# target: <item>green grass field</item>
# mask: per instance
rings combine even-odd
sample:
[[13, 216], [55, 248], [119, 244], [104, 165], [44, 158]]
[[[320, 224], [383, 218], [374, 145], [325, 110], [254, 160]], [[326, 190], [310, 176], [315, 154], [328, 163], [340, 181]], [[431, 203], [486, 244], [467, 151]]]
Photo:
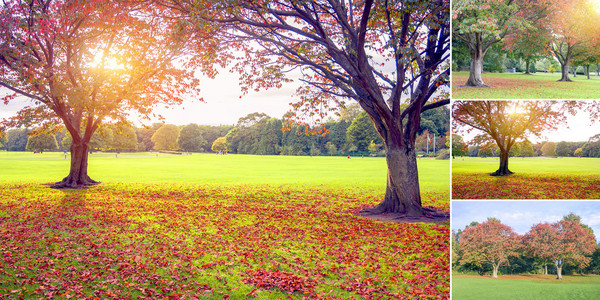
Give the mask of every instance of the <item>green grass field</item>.
[[499, 167], [499, 158], [458, 157], [452, 160], [452, 193], [454, 199], [600, 199], [600, 158], [546, 158], [542, 157], [528, 158], [509, 158], [509, 169], [516, 174], [500, 177], [488, 176]]
[[[61, 153], [0, 153], [0, 298], [122, 298], [283, 299], [312, 299], [316, 298], [353, 299], [432, 299], [447, 298], [449, 294], [449, 224], [399, 223], [384, 223], [359, 217], [355, 213], [362, 208], [377, 204], [383, 195], [385, 186], [385, 162], [383, 158], [305, 157], [198, 154], [182, 156], [142, 153], [122, 154], [116, 159], [113, 154], [93, 154], [90, 160], [90, 176], [103, 184], [84, 190], [56, 190], [48, 188], [47, 184], [61, 179], [68, 172], [68, 162]], [[424, 206], [449, 211], [449, 161], [426, 159], [419, 161]]]
[[600, 276], [596, 275], [579, 276], [575, 275], [571, 276], [567, 276], [563, 275], [564, 280], [556, 280], [556, 275], [533, 275], [529, 276], [513, 275], [504, 275], [495, 280], [490, 277], [463, 276], [452, 275], [452, 298], [458, 300], [496, 300], [513, 299], [544, 300], [560, 300], [564, 299], [577, 300], [600, 299]]
[[452, 72], [452, 95], [453, 99], [596, 99], [600, 97], [600, 78], [593, 73], [589, 81], [586, 76], [580, 75], [576, 77], [569, 76], [573, 82], [557, 82], [560, 78], [560, 73], [536, 73], [532, 75], [524, 75], [520, 73], [486, 73], [482, 75], [482, 79], [490, 88], [475, 88], [463, 87], [468, 78], [468, 72]]
[[[101, 182], [146, 183], [178, 182], [176, 183], [260, 184], [330, 185], [378, 189], [385, 189], [386, 175], [386, 167], [385, 158], [379, 157], [335, 157], [229, 155], [221, 156], [214, 154], [177, 155], [142, 153], [121, 153], [117, 159], [114, 153], [95, 153], [90, 156], [88, 173], [94, 179]], [[62, 153], [48, 152], [41, 154], [18, 152], [0, 152], [0, 182], [39, 182], [48, 183], [60, 180], [68, 174], [69, 162]], [[449, 162], [432, 159], [419, 159], [420, 182], [422, 191], [440, 191], [449, 190]]]

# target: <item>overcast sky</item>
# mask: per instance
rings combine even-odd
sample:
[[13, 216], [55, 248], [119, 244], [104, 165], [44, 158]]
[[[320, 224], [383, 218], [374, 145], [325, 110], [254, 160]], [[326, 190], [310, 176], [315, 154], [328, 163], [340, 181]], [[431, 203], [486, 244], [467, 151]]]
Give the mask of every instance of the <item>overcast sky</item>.
[[[567, 123], [562, 125], [558, 130], [546, 131], [542, 133], [541, 137], [530, 136], [529, 140], [534, 143], [545, 141], [549, 141], [558, 142], [562, 141], [573, 142], [588, 141], [590, 137], [600, 133], [600, 122], [592, 123], [592, 119], [586, 111], [580, 111], [575, 115], [567, 115]], [[460, 133], [465, 142], [469, 141], [481, 132], [473, 129], [470, 134]]]
[[596, 240], [599, 241], [600, 233], [600, 201], [541, 201], [537, 200], [529, 201], [522, 200], [502, 201], [494, 201], [486, 200], [484, 201], [452, 201], [452, 230], [463, 229], [473, 221], [481, 222], [485, 221], [489, 217], [493, 217], [499, 219], [502, 223], [511, 227], [516, 232], [522, 235], [529, 231], [532, 225], [545, 222], [552, 223], [558, 221], [571, 212], [581, 217], [582, 223], [588, 225], [593, 229], [596, 236]]

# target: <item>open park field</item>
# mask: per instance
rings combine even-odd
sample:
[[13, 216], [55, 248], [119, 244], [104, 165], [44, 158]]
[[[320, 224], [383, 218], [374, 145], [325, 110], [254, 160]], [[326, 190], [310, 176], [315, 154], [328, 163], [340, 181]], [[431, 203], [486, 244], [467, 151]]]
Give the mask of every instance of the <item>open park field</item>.
[[525, 299], [538, 300], [568, 299], [575, 300], [600, 299], [600, 276], [596, 275], [589, 275], [581, 276], [577, 275], [563, 276], [565, 280], [556, 280], [556, 275], [502, 275], [498, 279], [494, 279], [488, 276], [484, 277], [467, 275], [452, 275], [452, 295], [453, 299], [467, 300], [472, 299], [490, 300], [495, 299]]
[[[191, 155], [155, 155], [147, 153], [119, 154], [91, 154], [89, 175], [103, 184], [84, 190], [56, 190], [47, 188], [46, 184], [60, 179], [68, 173], [68, 162], [61, 153], [30, 154], [0, 152], [0, 296], [12, 298], [86, 298], [253, 299], [349, 299], [379, 299], [390, 298], [423, 299], [443, 299], [449, 297], [449, 224], [385, 223], [362, 218], [353, 214], [363, 207], [376, 205], [383, 195], [385, 187], [385, 162], [383, 158], [308, 157], [195, 154]], [[449, 161], [419, 160], [423, 205], [449, 211]]]
[[600, 158], [546, 158], [542, 157], [526, 158], [515, 157], [509, 159], [509, 169], [515, 173], [509, 176], [500, 177], [488, 175], [498, 169], [499, 163], [497, 158], [461, 157], [456, 157], [452, 162], [452, 193], [453, 199], [596, 199], [600, 198]]
[[569, 76], [573, 82], [557, 82], [560, 78], [560, 73], [536, 73], [532, 75], [524, 75], [520, 73], [486, 73], [482, 75], [482, 79], [490, 88], [477, 88], [463, 87], [469, 76], [469, 72], [452, 72], [452, 97], [455, 99], [597, 99], [600, 94], [600, 77], [592, 75], [589, 80], [583, 74], [576, 77]]

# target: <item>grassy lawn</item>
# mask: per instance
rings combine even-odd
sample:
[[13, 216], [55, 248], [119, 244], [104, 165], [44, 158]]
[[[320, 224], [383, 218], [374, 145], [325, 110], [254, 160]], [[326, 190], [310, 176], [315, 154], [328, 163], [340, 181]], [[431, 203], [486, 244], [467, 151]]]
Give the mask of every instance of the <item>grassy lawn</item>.
[[578, 276], [567, 276], [563, 275], [564, 280], [556, 280], [556, 275], [531, 275], [527, 276], [519, 275], [504, 275], [495, 280], [490, 277], [486, 277], [459, 275], [452, 275], [452, 299], [468, 300], [471, 299], [477, 300], [508, 299], [548, 300], [557, 299], [557, 300], [568, 299], [575, 300], [600, 299], [600, 276], [596, 275]]
[[574, 82], [557, 82], [561, 75], [557, 73], [550, 74], [546, 73], [536, 73], [532, 75], [524, 75], [520, 73], [486, 73], [482, 75], [482, 79], [490, 88], [475, 88], [463, 87], [469, 76], [469, 72], [452, 72], [452, 95], [453, 99], [597, 99], [600, 94], [600, 78], [593, 73], [590, 79], [582, 75], [575, 77], [569, 76]]
[[600, 199], [600, 159], [594, 158], [545, 158], [541, 157], [529, 158], [510, 158], [508, 168], [516, 174], [504, 177], [488, 176], [499, 167], [499, 162], [498, 158], [458, 157], [452, 161], [452, 193], [454, 199]]
[[[449, 224], [405, 224], [377, 222], [355, 216], [353, 212], [380, 202], [385, 186], [385, 162], [382, 158], [301, 157], [197, 154], [186, 156], [139, 154], [93, 154], [90, 160], [90, 176], [103, 184], [86, 190], [52, 190], [44, 184], [61, 179], [67, 173], [68, 163], [61, 154], [0, 153], [0, 298], [122, 298], [283, 299], [348, 298], [363, 299], [386, 298], [441, 299], [449, 296]], [[449, 211], [449, 161], [419, 160], [424, 205]]]

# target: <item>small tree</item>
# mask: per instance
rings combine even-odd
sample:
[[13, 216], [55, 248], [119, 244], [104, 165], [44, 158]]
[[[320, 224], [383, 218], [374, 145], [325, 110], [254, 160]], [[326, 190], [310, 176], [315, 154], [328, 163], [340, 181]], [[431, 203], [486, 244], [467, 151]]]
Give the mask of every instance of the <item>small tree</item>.
[[541, 149], [542, 153], [543, 156], [548, 157], [552, 157], [557, 155], [556, 150], [557, 145], [553, 142], [545, 142]]
[[161, 150], [174, 151], [179, 149], [179, 145], [178, 145], [177, 141], [179, 134], [179, 129], [177, 126], [170, 124], [165, 124], [156, 131], [150, 140], [154, 143], [154, 150]]
[[325, 144], [325, 148], [327, 149], [327, 153], [330, 155], [334, 155], [337, 154], [337, 148], [334, 143], [333, 143], [330, 141]]
[[480, 157], [493, 157], [494, 155], [494, 153], [491, 146], [485, 146], [487, 147], [483, 147], [479, 148], [478, 155]]
[[226, 137], [218, 137], [213, 143], [211, 147], [211, 150], [214, 152], [226, 151], [227, 150], [227, 146]]
[[28, 151], [32, 151], [41, 152], [47, 150], [57, 150], [58, 148], [57, 142], [54, 135], [43, 133], [36, 135], [32, 135], [28, 137], [26, 148]]
[[509, 257], [518, 255], [517, 250], [519, 246], [519, 237], [509, 226], [502, 224], [498, 219], [488, 218], [488, 220], [475, 226], [467, 227], [462, 233], [460, 237], [460, 247], [463, 253], [461, 261], [461, 264], [472, 263], [477, 265], [490, 264], [493, 269], [492, 277], [497, 279], [498, 269], [501, 265], [509, 264]]
[[571, 156], [571, 151], [569, 147], [567, 142], [563, 141], [562, 141], [557, 144], [556, 145], [555, 152], [557, 156], [566, 157]]
[[135, 129], [131, 126], [125, 125], [120, 126], [114, 126], [112, 132], [113, 130], [113, 136], [112, 141], [110, 144], [110, 148], [117, 151], [133, 151], [137, 150], [138, 143], [137, 141], [137, 137]]
[[453, 133], [452, 138], [452, 156], [463, 156], [468, 154], [468, 150], [467, 146], [464, 142], [462, 136]]
[[177, 141], [180, 148], [187, 152], [200, 152], [204, 150], [203, 148], [206, 147], [207, 142], [206, 141], [201, 134], [200, 127], [196, 124], [190, 124], [183, 127], [180, 132], [179, 137]]
[[574, 152], [574, 156], [577, 157], [578, 157], [582, 156], [582, 148], [577, 148]]
[[522, 142], [521, 143], [521, 156], [524, 157], [531, 157], [535, 156], [535, 152], [533, 148], [533, 144], [530, 142], [526, 140]]

